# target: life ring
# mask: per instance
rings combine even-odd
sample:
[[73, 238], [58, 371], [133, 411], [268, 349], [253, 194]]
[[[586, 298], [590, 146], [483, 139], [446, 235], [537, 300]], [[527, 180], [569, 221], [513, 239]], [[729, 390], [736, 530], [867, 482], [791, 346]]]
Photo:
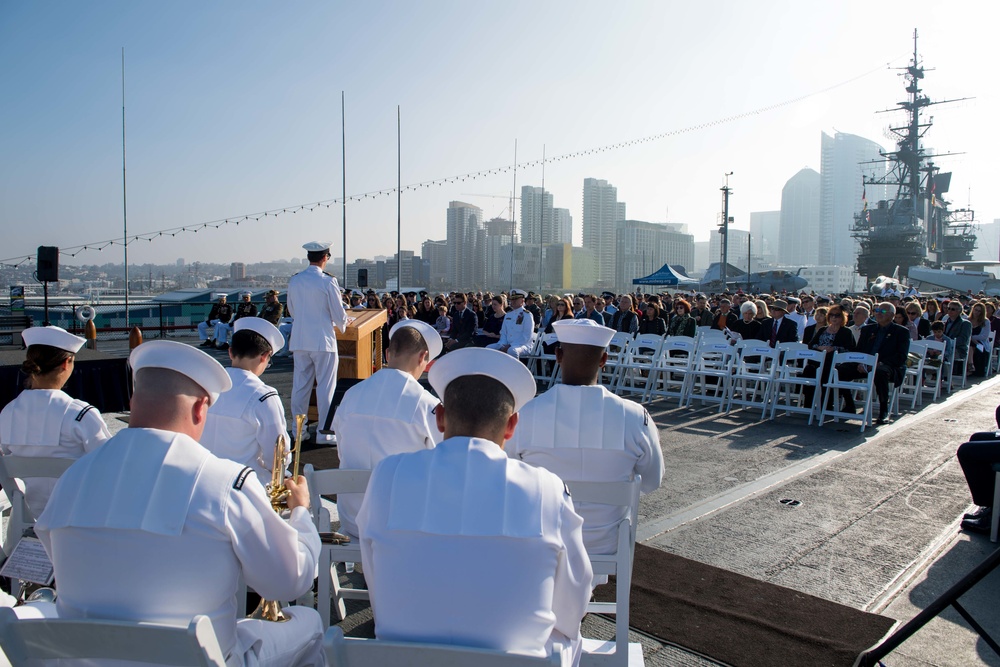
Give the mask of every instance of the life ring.
[[85, 305], [77, 309], [77, 319], [83, 322], [92, 321], [96, 316], [96, 312], [93, 307], [89, 305]]

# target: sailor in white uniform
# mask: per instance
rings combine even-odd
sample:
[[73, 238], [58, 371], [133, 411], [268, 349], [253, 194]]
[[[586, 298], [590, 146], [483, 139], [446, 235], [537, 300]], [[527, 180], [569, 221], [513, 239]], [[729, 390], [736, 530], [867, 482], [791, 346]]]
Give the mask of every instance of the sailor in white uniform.
[[[565, 481], [611, 482], [629, 480], [635, 475], [642, 475], [640, 491], [647, 494], [659, 488], [665, 470], [657, 427], [647, 411], [641, 405], [617, 396], [598, 384], [599, 373], [607, 358], [606, 348], [614, 334], [613, 330], [586, 319], [567, 319], [552, 324], [560, 345], [556, 352], [562, 371], [563, 381], [529, 402], [522, 411], [519, 427], [505, 449], [508, 456], [549, 470]], [[626, 509], [588, 503], [577, 503], [576, 509], [584, 519], [584, 541], [591, 554], [606, 554], [615, 552], [618, 524], [626, 515]]]
[[514, 358], [481, 348], [464, 348], [442, 357], [429, 370], [429, 382], [443, 399], [435, 418], [446, 439], [432, 449], [390, 456], [376, 466], [357, 519], [362, 555], [374, 613], [376, 635], [381, 639], [435, 642], [487, 648], [541, 656], [548, 654], [554, 641], [564, 645], [567, 659], [579, 664], [580, 625], [590, 595], [592, 570], [582, 542], [581, 521], [563, 484], [553, 473], [507, 458], [501, 449], [517, 427], [519, 408], [535, 394], [535, 383], [529, 371]]
[[[111, 435], [99, 411], [91, 405], [71, 397], [61, 390], [74, 370], [75, 356], [86, 340], [57, 327], [31, 327], [21, 333], [28, 350], [21, 369], [28, 377], [26, 389], [0, 411], [0, 445], [4, 454], [76, 459], [103, 444]], [[24, 481], [25, 500], [30, 511], [37, 517], [44, 509], [56, 480], [47, 478], [29, 478]]]
[[308, 268], [290, 278], [287, 293], [287, 310], [295, 321], [291, 334], [289, 348], [294, 354], [294, 369], [291, 402], [292, 414], [307, 414], [312, 386], [315, 379], [318, 416], [317, 442], [335, 442], [334, 435], [320, 432], [330, 430], [332, 417], [330, 410], [335, 391], [338, 365], [337, 342], [334, 326], [343, 333], [348, 323], [348, 317], [343, 304], [340, 289], [335, 278], [322, 271], [330, 257], [330, 243], [311, 242], [304, 245], [310, 264]]
[[499, 350], [517, 358], [530, 352], [532, 347], [534, 329], [535, 325], [532, 314], [524, 309], [524, 300], [527, 294], [524, 290], [515, 289], [510, 292], [512, 311], [506, 314], [502, 323], [499, 342], [489, 344], [486, 348]]
[[[232, 364], [226, 371], [232, 381], [232, 389], [226, 392], [210, 407], [201, 444], [216, 456], [238, 462], [253, 469], [260, 480], [269, 480], [272, 473], [276, 440], [280, 436], [287, 436], [285, 413], [279, 394], [274, 388], [261, 381], [260, 376], [270, 365], [271, 357], [283, 347], [284, 339], [276, 327], [262, 318], [245, 317], [236, 321], [229, 354]], [[290, 458], [280, 464], [283, 468], [290, 462]]]
[[198, 443], [210, 405], [231, 386], [229, 376], [218, 362], [194, 347], [171, 341], [149, 341], [136, 348], [129, 359], [136, 376], [130, 425], [96, 451], [83, 457], [63, 475], [35, 528], [53, 563], [60, 592], [53, 610], [58, 617], [120, 619], [186, 626], [194, 615], [209, 615], [228, 665], [323, 665], [321, 620], [313, 608], [286, 607], [290, 622], [278, 623], [236, 618], [236, 596], [241, 572], [247, 584], [267, 599], [292, 600], [308, 591], [316, 574], [321, 542], [308, 512], [309, 498], [305, 477], [286, 480], [291, 513], [287, 523], [272, 509], [263, 486], [251, 468], [215, 456]]
[[[440, 401], [419, 384], [418, 380], [431, 360], [435, 359], [442, 351], [441, 337], [432, 326], [420, 320], [406, 319], [393, 326], [389, 334], [390, 341], [386, 351], [387, 365], [369, 378], [349, 389], [337, 408], [333, 423], [338, 440], [338, 451], [341, 469], [369, 470], [389, 455], [432, 448], [442, 440], [442, 433], [437, 427], [435, 413]], [[338, 494], [337, 500], [342, 532], [356, 539], [358, 531], [355, 519], [364, 494]]]

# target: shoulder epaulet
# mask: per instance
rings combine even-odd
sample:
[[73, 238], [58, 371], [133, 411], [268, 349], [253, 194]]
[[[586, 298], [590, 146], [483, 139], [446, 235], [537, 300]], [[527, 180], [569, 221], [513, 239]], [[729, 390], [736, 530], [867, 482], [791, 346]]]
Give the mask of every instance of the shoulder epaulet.
[[325, 271], [323, 271], [323, 274], [332, 278], [334, 277], [333, 275]]
[[277, 397], [279, 392], [275, 391], [271, 391], [271, 392], [266, 393], [259, 398], [259, 402], [263, 402], [272, 397]]
[[90, 410], [94, 409], [94, 405], [87, 405], [76, 415], [75, 420], [77, 422], [81, 422], [84, 417]]
[[236, 478], [233, 484], [233, 489], [237, 490], [241, 490], [248, 476], [254, 472], [251, 467], [244, 467], [240, 472]]
[[648, 425], [650, 416], [648, 412], [644, 407], [643, 410], [643, 425], [646, 426]]
[[567, 484], [563, 481], [564, 490], [564, 494], [565, 492], [566, 496], [571, 497], [571, 493], [569, 488]]

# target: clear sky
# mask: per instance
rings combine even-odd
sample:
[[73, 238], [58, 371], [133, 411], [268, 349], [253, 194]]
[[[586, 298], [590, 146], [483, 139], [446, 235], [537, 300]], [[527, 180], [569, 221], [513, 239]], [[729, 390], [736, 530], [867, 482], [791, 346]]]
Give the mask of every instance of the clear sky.
[[[733, 171], [731, 214], [746, 228], [750, 211], [777, 210], [784, 182], [805, 165], [819, 170], [820, 132], [837, 130], [861, 135], [891, 147], [883, 129], [899, 115], [874, 113], [904, 99], [902, 80], [885, 65], [906, 66], [916, 27], [929, 71], [923, 88], [932, 99], [972, 96], [972, 101], [936, 107], [927, 146], [965, 154], [937, 162], [953, 171], [952, 200], [975, 207], [979, 221], [1000, 217], [996, 170], [998, 90], [992, 54], [1000, 2], [715, 2], [550, 0], [546, 1], [255, 2], [0, 1], [0, 260], [32, 254], [38, 245], [72, 246], [122, 235], [121, 48], [126, 58], [128, 224], [130, 235], [341, 197], [341, 90], [346, 93], [348, 195], [390, 188], [396, 184], [396, 107], [401, 106], [403, 185], [512, 165], [516, 138], [519, 164], [555, 156], [697, 126], [829, 89], [797, 103], [648, 143], [552, 162], [545, 167], [545, 186], [572, 215], [577, 244], [582, 237], [582, 182], [588, 176], [614, 183], [631, 219], [687, 223], [697, 240], [706, 240], [719, 215], [723, 173]], [[340, 205], [130, 245], [130, 263], [186, 261], [262, 261], [303, 255], [302, 242], [334, 239], [334, 255], [342, 254]], [[402, 247], [419, 253], [422, 240], [445, 238], [445, 211], [451, 199], [481, 205], [486, 216], [506, 215], [513, 176], [509, 173], [404, 192], [402, 199]], [[347, 259], [393, 254], [396, 249], [396, 198], [394, 194], [347, 204]], [[63, 260], [69, 264], [121, 261], [120, 246]], [[541, 185], [540, 166], [520, 168], [516, 185]]]

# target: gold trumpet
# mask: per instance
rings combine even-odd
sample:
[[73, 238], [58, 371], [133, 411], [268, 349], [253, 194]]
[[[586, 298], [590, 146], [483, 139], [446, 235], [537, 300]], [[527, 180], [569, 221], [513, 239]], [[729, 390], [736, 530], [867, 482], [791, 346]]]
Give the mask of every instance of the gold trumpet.
[[[289, 492], [284, 483], [284, 463], [287, 453], [284, 433], [276, 439], [271, 481], [265, 487], [272, 509], [279, 514], [287, 510], [287, 501]], [[282, 604], [278, 601], [261, 599], [260, 604], [247, 618], [276, 622], [284, 622], [290, 619], [282, 610]], [[298, 478], [302, 439], [302, 431], [308, 415], [295, 415], [296, 427], [296, 436], [293, 453], [293, 480]]]

